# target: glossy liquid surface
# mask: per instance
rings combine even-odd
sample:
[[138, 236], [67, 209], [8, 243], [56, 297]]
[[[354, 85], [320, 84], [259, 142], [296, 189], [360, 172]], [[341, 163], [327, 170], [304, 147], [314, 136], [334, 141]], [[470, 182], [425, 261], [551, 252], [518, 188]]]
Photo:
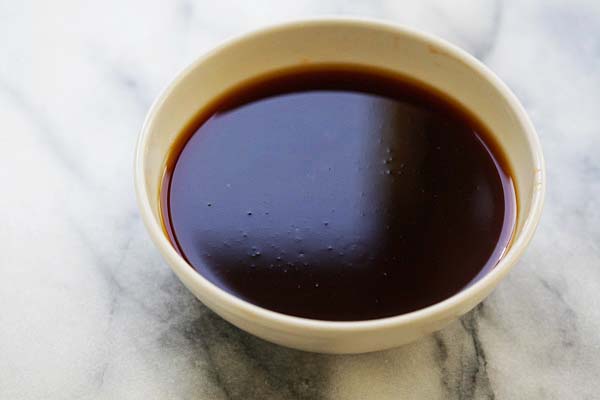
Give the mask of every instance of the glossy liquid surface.
[[235, 296], [268, 309], [296, 316], [326, 320], [364, 320], [398, 315], [431, 305], [454, 295], [495, 266], [509, 242], [516, 218], [515, 191], [503, 157], [484, 128], [464, 110], [435, 92], [385, 73], [349, 67], [332, 67], [315, 70], [295, 70], [252, 81], [226, 95], [192, 122], [173, 151], [162, 190], [163, 221], [176, 248], [200, 274]]

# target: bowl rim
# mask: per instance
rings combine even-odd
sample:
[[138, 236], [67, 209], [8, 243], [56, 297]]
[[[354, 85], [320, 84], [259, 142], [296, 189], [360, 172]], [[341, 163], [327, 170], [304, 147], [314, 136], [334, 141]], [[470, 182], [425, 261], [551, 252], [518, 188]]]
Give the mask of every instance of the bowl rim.
[[[240, 35], [226, 41], [198, 58], [178, 73], [155, 100], [151, 106], [145, 119], [136, 146], [134, 162], [134, 181], [138, 206], [143, 220], [153, 241], [179, 278], [193, 283], [210, 300], [210, 304], [225, 304], [218, 309], [225, 309], [245, 319], [252, 318], [275, 323], [283, 329], [300, 329], [324, 332], [356, 332], [395, 327], [417, 323], [421, 321], [441, 318], [450, 314], [458, 316], [454, 310], [482, 293], [489, 293], [512, 268], [525, 250], [534, 233], [542, 213], [546, 184], [546, 171], [541, 145], [535, 130], [522, 105], [504, 82], [481, 62], [461, 48], [431, 34], [401, 25], [369, 18], [355, 17], [321, 17], [289, 21], [269, 26]], [[535, 177], [530, 210], [523, 224], [521, 231], [496, 266], [475, 283], [442, 301], [418, 310], [394, 316], [370, 320], [342, 321], [317, 320], [289, 315], [270, 310], [241, 299], [215, 285], [191, 267], [173, 247], [165, 235], [159, 222], [154, 217], [150, 204], [150, 195], [145, 184], [145, 151], [152, 125], [162, 106], [173, 91], [198, 65], [230, 46], [269, 35], [277, 34], [290, 29], [325, 27], [323, 26], [381, 30], [441, 48], [448, 55], [464, 63], [493, 86], [497, 93], [507, 101], [526, 137], [535, 167]]]

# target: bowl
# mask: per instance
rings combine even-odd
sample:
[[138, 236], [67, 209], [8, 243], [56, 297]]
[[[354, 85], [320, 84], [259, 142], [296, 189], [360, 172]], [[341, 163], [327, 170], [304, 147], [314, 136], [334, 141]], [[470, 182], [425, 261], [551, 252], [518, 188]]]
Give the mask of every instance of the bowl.
[[[302, 350], [326, 353], [359, 353], [386, 349], [404, 344], [437, 330], [469, 311], [489, 294], [515, 265], [532, 238], [541, 214], [545, 188], [545, 171], [541, 147], [534, 128], [517, 98], [497, 76], [468, 53], [434, 36], [400, 26], [363, 19], [329, 18], [293, 22], [267, 28], [234, 39], [200, 58], [178, 75], [154, 102], [145, 121], [138, 141], [135, 159], [135, 185], [140, 213], [150, 235], [163, 257], [186, 287], [203, 303], [223, 318], [238, 327], [270, 342]], [[173, 143], [184, 127], [200, 110], [228, 90], [253, 77], [308, 63], [313, 64], [349, 64], [370, 66], [394, 71], [438, 89], [466, 107], [486, 125], [504, 151], [512, 170], [517, 197], [517, 221], [511, 244], [497, 265], [477, 282], [441, 302], [410, 313], [380, 319], [348, 322], [315, 320], [291, 316], [268, 310], [240, 299], [216, 286], [193, 269], [170, 243], [161, 221], [159, 194], [167, 155]]]

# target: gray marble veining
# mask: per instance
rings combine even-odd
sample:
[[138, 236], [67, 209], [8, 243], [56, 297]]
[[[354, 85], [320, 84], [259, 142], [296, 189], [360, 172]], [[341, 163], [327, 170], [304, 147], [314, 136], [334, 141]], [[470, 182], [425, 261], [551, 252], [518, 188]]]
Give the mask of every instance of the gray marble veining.
[[[0, 1], [0, 179], [2, 183], [0, 245], [0, 399], [596, 399], [600, 392], [600, 94], [600, 3], [593, 0], [558, 1], [554, 0], [368, 1], [349, 0], [245, 1], [65, 1]], [[332, 14], [376, 17], [427, 30], [460, 45], [492, 68], [516, 93], [532, 117], [544, 146], [548, 169], [547, 206], [536, 237], [520, 264], [487, 300], [468, 315], [439, 332], [410, 345], [380, 353], [351, 356], [329, 356], [294, 351], [263, 342], [229, 325], [199, 303], [183, 288], [153, 248], [137, 214], [132, 183], [132, 159], [135, 140], [150, 102], [177, 71], [224, 39], [267, 24], [295, 18]]]

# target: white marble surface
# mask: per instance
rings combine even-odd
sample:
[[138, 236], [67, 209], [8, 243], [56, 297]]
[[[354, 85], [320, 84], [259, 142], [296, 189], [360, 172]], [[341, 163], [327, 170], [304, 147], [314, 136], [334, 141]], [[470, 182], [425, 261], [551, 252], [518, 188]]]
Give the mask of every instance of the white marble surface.
[[[600, 399], [600, 51], [600, 3], [594, 0], [558, 1], [479, 0], [406, 2], [393, 0], [199, 1], [182, 0], [30, 1], [0, 1], [0, 237], [0, 399]], [[539, 131], [547, 159], [549, 188], [545, 213], [535, 239], [521, 263], [483, 305], [444, 330], [410, 345], [386, 352], [355, 356], [328, 356], [304, 353], [271, 345], [233, 328], [196, 301], [175, 278], [149, 241], [136, 210], [132, 181], [132, 162], [135, 139], [151, 100], [178, 70], [222, 40], [263, 25], [292, 18], [325, 14], [363, 15], [386, 19], [431, 31], [467, 49], [496, 71], [520, 97]]]

